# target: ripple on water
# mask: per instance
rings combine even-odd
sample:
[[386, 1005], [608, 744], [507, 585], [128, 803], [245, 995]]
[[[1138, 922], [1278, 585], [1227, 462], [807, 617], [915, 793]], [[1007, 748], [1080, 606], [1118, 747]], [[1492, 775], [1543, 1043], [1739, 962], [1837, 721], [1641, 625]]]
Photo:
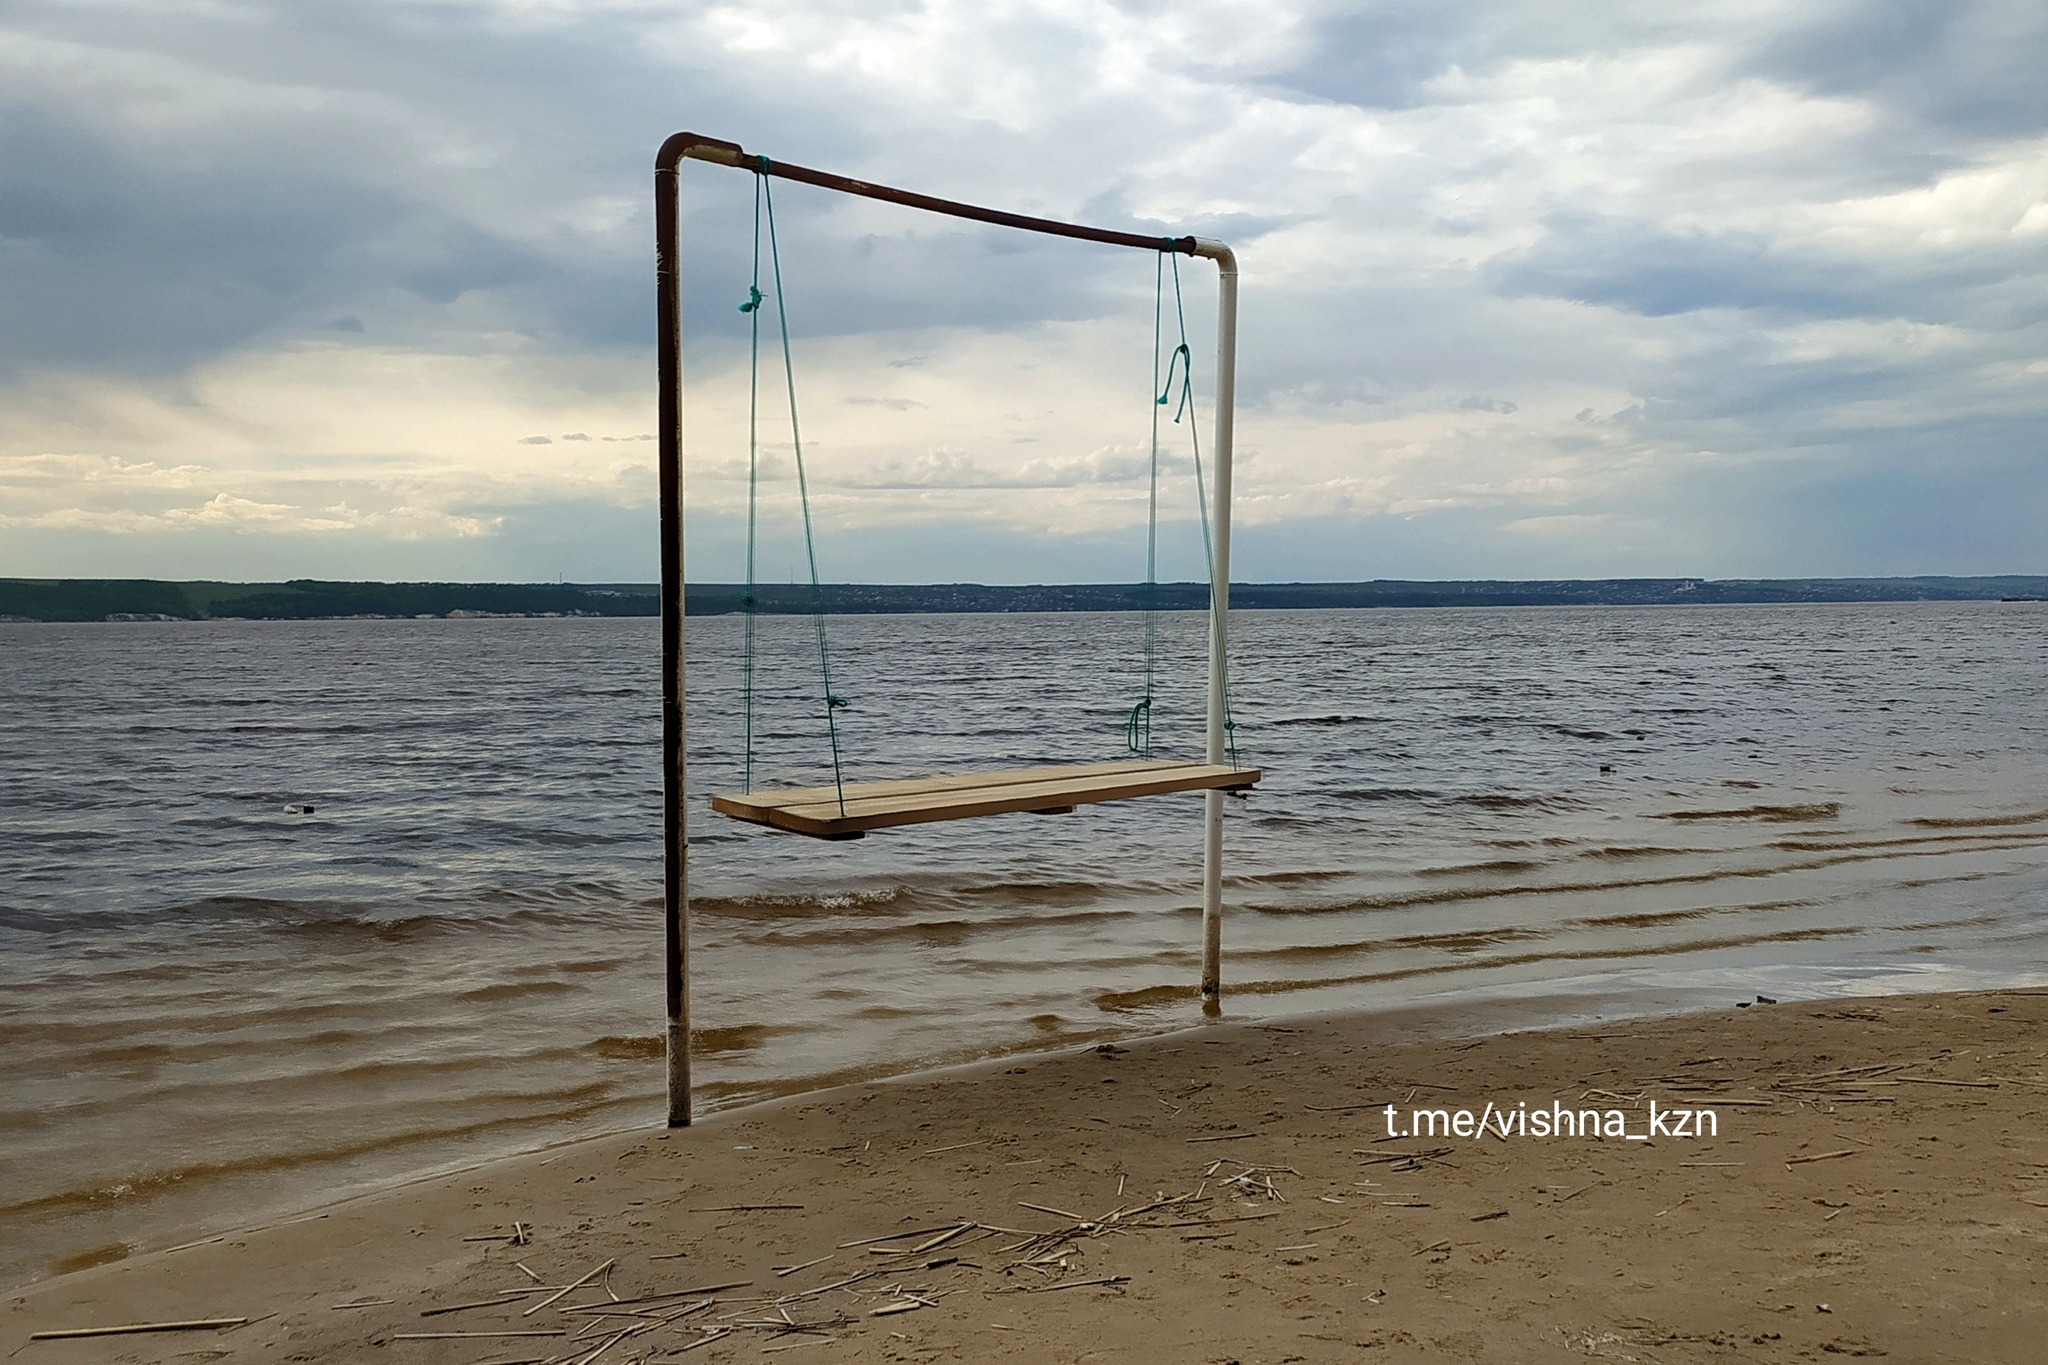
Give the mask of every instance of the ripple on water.
[[[17, 1281], [372, 1184], [661, 1115], [661, 879], [655, 622], [512, 620], [0, 627], [9, 663], [0, 787], [10, 838], [0, 844], [1, 1277]], [[1746, 972], [1896, 972], [1934, 983], [2040, 961], [2048, 858], [2048, 678], [2039, 667], [2044, 619], [1986, 603], [1861, 606], [1238, 613], [1238, 743], [1268, 779], [1230, 813], [1224, 1008], [1231, 1017], [1413, 1001], [1536, 998], [1547, 982], [1725, 980]], [[1200, 800], [1174, 798], [898, 831], [831, 846], [713, 820], [701, 799], [739, 774], [738, 619], [692, 619], [692, 1035], [702, 1108], [935, 1064], [1095, 1041], [1198, 1021]], [[1144, 687], [1140, 618], [1115, 614], [834, 618], [848, 771], [875, 777], [1115, 757], [1127, 708]], [[758, 683], [756, 777], [811, 785], [829, 776], [801, 620], [763, 621]], [[1162, 758], [1199, 756], [1204, 621], [1164, 615], [1154, 728]], [[1644, 1011], [1677, 1001], [1667, 986], [1628, 986]]]

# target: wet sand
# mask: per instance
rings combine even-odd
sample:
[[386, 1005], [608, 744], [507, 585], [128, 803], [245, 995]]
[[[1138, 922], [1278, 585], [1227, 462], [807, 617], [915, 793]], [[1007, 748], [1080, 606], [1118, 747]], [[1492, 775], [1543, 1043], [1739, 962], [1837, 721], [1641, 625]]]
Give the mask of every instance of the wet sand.
[[[1781, 1003], [1563, 1030], [1416, 1043], [1386, 1014], [1216, 1027], [1148, 1041], [838, 1089], [723, 1114], [685, 1131], [622, 1133], [339, 1204], [309, 1218], [67, 1275], [9, 1296], [0, 1347], [20, 1362], [360, 1360], [425, 1365], [554, 1360], [726, 1360], [801, 1349], [800, 1361], [1525, 1361], [2038, 1360], [2048, 1329], [2048, 990]], [[1628, 1134], [1642, 1134], [1657, 1112], [1713, 1110], [1715, 1135], [1670, 1118], [1652, 1139], [1535, 1136], [1528, 1114], [1616, 1110]], [[1484, 1111], [1516, 1113], [1509, 1136], [1403, 1136], [1420, 1109]], [[249, 1318], [236, 1329], [29, 1342], [37, 1330], [210, 1318]]]

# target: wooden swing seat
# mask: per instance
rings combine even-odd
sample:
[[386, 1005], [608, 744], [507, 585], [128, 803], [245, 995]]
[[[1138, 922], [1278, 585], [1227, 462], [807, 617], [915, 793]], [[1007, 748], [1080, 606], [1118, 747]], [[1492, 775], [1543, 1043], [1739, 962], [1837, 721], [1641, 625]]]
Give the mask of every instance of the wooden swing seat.
[[1129, 761], [1043, 767], [849, 784], [841, 792], [829, 786], [717, 794], [710, 799], [714, 811], [735, 819], [828, 840], [857, 839], [872, 829], [1017, 812], [1048, 814], [1069, 813], [1078, 805], [1192, 790], [1247, 791], [1263, 777], [1259, 769], [1193, 762]]

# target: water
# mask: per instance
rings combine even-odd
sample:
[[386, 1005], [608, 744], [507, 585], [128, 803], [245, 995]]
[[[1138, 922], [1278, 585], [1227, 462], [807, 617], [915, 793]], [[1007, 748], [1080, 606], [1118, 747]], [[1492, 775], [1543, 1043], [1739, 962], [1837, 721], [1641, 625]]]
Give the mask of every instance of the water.
[[[661, 982], [656, 623], [640, 619], [0, 626], [0, 1281], [14, 1283], [434, 1169], [659, 1118]], [[1233, 1017], [1424, 1003], [1542, 1021], [1748, 998], [2039, 981], [2048, 973], [2048, 717], [2043, 608], [2020, 603], [1240, 613], [1235, 681], [1243, 756], [1269, 775], [1230, 819], [1225, 1011]], [[1197, 1023], [1199, 798], [1187, 796], [889, 832], [830, 845], [721, 822], [701, 800], [740, 769], [739, 619], [691, 621], [694, 942], [701, 1106], [719, 1107], [829, 1081]], [[1142, 668], [1137, 617], [1077, 614], [836, 618], [830, 622], [850, 770], [858, 777], [1115, 757]], [[827, 764], [807, 621], [762, 622], [756, 782], [818, 782]], [[1202, 618], [1164, 617], [1156, 740], [1166, 757], [1198, 755]]]

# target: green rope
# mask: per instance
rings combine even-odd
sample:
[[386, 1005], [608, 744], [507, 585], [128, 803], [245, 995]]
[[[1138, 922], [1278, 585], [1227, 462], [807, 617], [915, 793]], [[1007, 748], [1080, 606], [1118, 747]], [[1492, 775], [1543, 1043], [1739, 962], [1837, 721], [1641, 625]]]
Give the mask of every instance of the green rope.
[[[1159, 468], [1159, 404], [1151, 404], [1146, 572], [1143, 595], [1144, 683], [1142, 698], [1130, 708], [1126, 720], [1125, 744], [1129, 752], [1145, 757], [1151, 757], [1151, 720], [1155, 697], [1157, 641], [1157, 551]], [[1163, 322], [1164, 251], [1155, 267], [1155, 299], [1151, 391], [1158, 391], [1162, 383], [1159, 360]]]
[[746, 529], [745, 586], [742, 602], [744, 621], [743, 674], [744, 746], [743, 791], [751, 792], [754, 764], [754, 712], [757, 600], [756, 595], [760, 306], [764, 298], [760, 288], [761, 186], [766, 177], [757, 177], [754, 213], [752, 272], [748, 301], [738, 306], [738, 311], [749, 316], [751, 330], [748, 441], [748, 488]]
[[[1170, 258], [1171, 264], [1179, 342], [1168, 362], [1166, 384], [1157, 395], [1156, 406], [1165, 406], [1172, 397], [1172, 383], [1176, 362], [1180, 362], [1181, 385], [1178, 405], [1173, 421], [1177, 424], [1195, 408], [1192, 382], [1192, 355], [1187, 336], [1185, 313], [1177, 256], [1169, 248], [1162, 248], [1162, 256]], [[1188, 423], [1202, 536], [1213, 604], [1218, 589], [1208, 499], [1200, 449], [1198, 418]], [[1232, 767], [1238, 766], [1233, 705], [1226, 657], [1217, 661], [1223, 672], [1224, 726], [1227, 753]], [[1159, 343], [1155, 340], [1155, 374]]]
[[[825, 623], [823, 594], [817, 563], [799, 421], [793, 363], [771, 190], [768, 179], [769, 158], [762, 156], [757, 167], [757, 206], [754, 278], [748, 302], [739, 307], [755, 319], [753, 371], [758, 375], [759, 313], [764, 298], [759, 288], [759, 257], [760, 225], [765, 221], [785, 380], [810, 582], [813, 625], [819, 658], [835, 788], [841, 815], [845, 813], [842, 754], [837, 728], [837, 711], [850, 706], [850, 701], [833, 693]], [[754, 498], [754, 436], [750, 412], [750, 480], [748, 542], [748, 627], [746, 636], [749, 725], [748, 769], [751, 776], [751, 696], [754, 638], [752, 625], [755, 543]]]

